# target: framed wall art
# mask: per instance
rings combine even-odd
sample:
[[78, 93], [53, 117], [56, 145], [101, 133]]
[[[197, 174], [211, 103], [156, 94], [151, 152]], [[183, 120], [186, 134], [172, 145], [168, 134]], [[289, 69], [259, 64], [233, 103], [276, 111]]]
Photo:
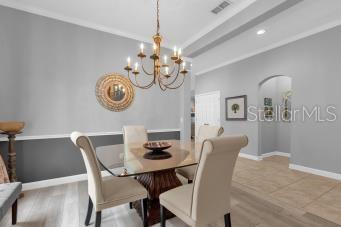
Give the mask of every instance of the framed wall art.
[[246, 94], [241, 96], [229, 97], [225, 99], [225, 104], [226, 120], [231, 121], [243, 120], [247, 120], [247, 98]]

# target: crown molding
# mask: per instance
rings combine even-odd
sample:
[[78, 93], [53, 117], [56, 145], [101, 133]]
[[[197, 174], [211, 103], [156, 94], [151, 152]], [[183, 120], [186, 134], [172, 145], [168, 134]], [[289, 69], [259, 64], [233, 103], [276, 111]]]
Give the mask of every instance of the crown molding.
[[[120, 30], [94, 23], [84, 20], [55, 13], [48, 10], [43, 9], [35, 7], [33, 7], [23, 4], [11, 1], [12, 0], [0, 0], [0, 5], [18, 10], [45, 17], [68, 23], [73, 24], [80, 26], [107, 33], [123, 37], [139, 41], [146, 43], [152, 44], [152, 37], [144, 37], [136, 34], [130, 33], [125, 32]], [[163, 43], [163, 47], [171, 49], [173, 45], [171, 45], [167, 42]]]
[[227, 14], [215, 21], [211, 24], [207, 26], [197, 33], [192, 36], [184, 42], [181, 46], [184, 49], [198, 40], [202, 37], [210, 32], [240, 12], [248, 7], [252, 4], [256, 2], [256, 0], [247, 0], [237, 6], [232, 10], [230, 10]]
[[[36, 7], [33, 7], [26, 4], [22, 3], [15, 2], [11, 0], [0, 0], [0, 5], [11, 8], [37, 15], [69, 23], [84, 27], [103, 32], [119, 36], [128, 38], [147, 43], [152, 44], [152, 40], [151, 37], [145, 37], [132, 33], [125, 32], [111, 27], [109, 27], [83, 20], [73, 17], [66, 16], [62, 14], [55, 13], [51, 11]], [[237, 6], [223, 17], [220, 18], [194, 35], [186, 41], [180, 46], [184, 49], [226, 21], [238, 13], [243, 10], [256, 1], [257, 0], [246, 0], [246, 1]], [[164, 42], [163, 47], [170, 49], [172, 49], [174, 45], [172, 43]]]
[[201, 71], [194, 73], [195, 76], [199, 76], [215, 70], [229, 65], [240, 61], [251, 57], [268, 51], [285, 45], [308, 37], [319, 33], [333, 28], [341, 25], [341, 20], [335, 20], [337, 21], [330, 22], [326, 24], [307, 31], [283, 40], [276, 43], [249, 53], [237, 58], [227, 61]]

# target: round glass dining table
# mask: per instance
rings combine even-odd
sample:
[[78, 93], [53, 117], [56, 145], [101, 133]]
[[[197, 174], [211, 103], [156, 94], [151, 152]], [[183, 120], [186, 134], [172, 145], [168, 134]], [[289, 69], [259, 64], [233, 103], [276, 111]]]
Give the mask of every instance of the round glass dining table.
[[[158, 223], [160, 221], [159, 206], [159, 195], [164, 192], [182, 185], [176, 174], [175, 169], [189, 166], [196, 165], [200, 154], [201, 144], [189, 141], [167, 140], [172, 146], [166, 150], [171, 156], [167, 159], [155, 160], [147, 159], [145, 154], [151, 151], [143, 147], [143, 144], [139, 143], [113, 145], [97, 147], [96, 150], [97, 157], [103, 168], [111, 174], [118, 177], [126, 177], [133, 176], [147, 189], [149, 202], [148, 209], [148, 224], [151, 225]], [[134, 202], [133, 206], [141, 216], [141, 208], [139, 202]], [[167, 219], [174, 216], [170, 213], [166, 213]]]

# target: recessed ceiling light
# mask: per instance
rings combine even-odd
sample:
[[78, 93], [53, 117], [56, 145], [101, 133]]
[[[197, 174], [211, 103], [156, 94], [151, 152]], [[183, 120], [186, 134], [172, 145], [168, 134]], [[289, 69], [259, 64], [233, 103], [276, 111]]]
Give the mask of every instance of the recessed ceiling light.
[[257, 31], [257, 35], [262, 35], [266, 33], [266, 30], [265, 29], [261, 29]]

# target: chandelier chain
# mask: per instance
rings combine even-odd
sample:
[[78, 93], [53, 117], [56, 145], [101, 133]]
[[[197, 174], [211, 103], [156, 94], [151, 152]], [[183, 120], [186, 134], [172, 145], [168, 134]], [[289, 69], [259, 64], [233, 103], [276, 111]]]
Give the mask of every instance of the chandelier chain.
[[159, 16], [160, 12], [159, 5], [159, 0], [157, 0], [157, 34], [159, 34], [160, 30], [160, 18], [159, 20], [160, 14]]

